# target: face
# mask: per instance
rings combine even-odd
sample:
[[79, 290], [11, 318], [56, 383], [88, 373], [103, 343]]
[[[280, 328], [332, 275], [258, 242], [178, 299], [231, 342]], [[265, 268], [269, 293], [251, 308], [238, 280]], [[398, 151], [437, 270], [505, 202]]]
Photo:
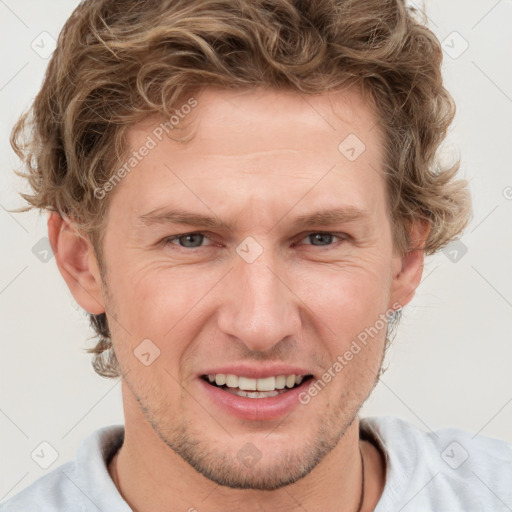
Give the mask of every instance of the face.
[[[135, 151], [152, 138], [156, 143], [119, 184], [112, 194], [103, 248], [106, 308], [115, 351], [124, 375], [128, 401], [158, 435], [159, 439], [206, 477], [222, 485], [241, 488], [274, 489], [304, 477], [340, 442], [374, 385], [381, 363], [385, 343], [384, 312], [400, 299], [393, 277], [400, 272], [401, 259], [393, 250], [382, 167], [381, 135], [374, 115], [355, 91], [304, 98], [292, 92], [262, 90], [231, 92], [210, 89], [197, 96], [198, 103], [185, 122], [196, 130], [193, 139], [184, 144], [153, 134], [159, 122], [149, 121], [130, 129], [128, 146]], [[373, 327], [372, 334], [357, 353], [352, 342]]]

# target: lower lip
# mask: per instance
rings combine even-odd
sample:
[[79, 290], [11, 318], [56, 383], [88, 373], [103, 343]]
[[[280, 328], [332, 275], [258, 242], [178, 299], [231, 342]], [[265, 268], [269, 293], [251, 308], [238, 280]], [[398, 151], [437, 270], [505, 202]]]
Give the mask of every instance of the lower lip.
[[230, 414], [246, 420], [259, 421], [277, 420], [290, 413], [300, 404], [299, 399], [299, 394], [305, 390], [310, 384], [311, 378], [307, 379], [300, 385], [276, 396], [265, 398], [252, 398], [242, 397], [223, 390], [223, 389], [210, 384], [201, 378], [199, 378], [200, 383], [211, 400], [211, 401]]

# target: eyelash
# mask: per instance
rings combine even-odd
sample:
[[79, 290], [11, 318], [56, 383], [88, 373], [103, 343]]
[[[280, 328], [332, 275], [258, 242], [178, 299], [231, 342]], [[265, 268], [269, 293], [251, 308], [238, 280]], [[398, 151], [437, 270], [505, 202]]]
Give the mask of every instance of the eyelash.
[[[189, 248], [181, 246], [177, 244], [171, 243], [183, 237], [194, 235], [200, 235], [208, 238], [207, 234], [203, 232], [191, 232], [189, 233], [185, 233], [168, 237], [162, 240], [165, 246], [170, 245], [176, 245], [178, 248], [188, 250], [205, 248], [210, 246], [202, 246]], [[346, 241], [351, 237], [345, 233], [332, 232], [320, 231], [314, 231], [305, 234], [298, 240], [300, 241], [310, 236], [319, 234], [322, 235], [331, 235], [335, 237], [340, 239], [340, 241]], [[305, 244], [314, 247], [330, 247], [334, 245], [334, 242], [330, 244], [323, 246], [316, 246], [312, 244]]]

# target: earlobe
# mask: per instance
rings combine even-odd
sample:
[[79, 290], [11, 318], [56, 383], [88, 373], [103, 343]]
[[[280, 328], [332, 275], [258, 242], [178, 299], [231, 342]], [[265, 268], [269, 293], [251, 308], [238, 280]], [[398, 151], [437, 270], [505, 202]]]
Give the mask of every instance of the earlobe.
[[67, 284], [74, 298], [83, 309], [92, 314], [100, 314], [105, 312], [101, 283], [101, 278], [95, 254], [91, 243], [80, 233], [70, 219], [63, 219], [59, 213], [53, 211], [48, 218], [48, 231], [50, 243], [60, 272]]
[[421, 221], [415, 221], [409, 229], [409, 233], [412, 249], [404, 255], [395, 255], [393, 262], [393, 269], [390, 304], [398, 303], [403, 307], [411, 301], [420, 282], [423, 273], [424, 263], [424, 251], [425, 243], [430, 231], [430, 226], [427, 222]]

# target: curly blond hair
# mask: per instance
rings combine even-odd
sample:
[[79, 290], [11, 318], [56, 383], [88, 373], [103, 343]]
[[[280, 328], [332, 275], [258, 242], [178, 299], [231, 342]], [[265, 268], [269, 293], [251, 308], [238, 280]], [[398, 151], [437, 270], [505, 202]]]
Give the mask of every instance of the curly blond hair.
[[[462, 232], [471, 218], [471, 202], [466, 181], [454, 179], [460, 163], [443, 167], [436, 155], [456, 112], [453, 99], [444, 87], [441, 72], [442, 50], [435, 36], [402, 0], [165, 0], [159, 1], [125, 0], [83, 0], [71, 15], [61, 32], [40, 91], [29, 111], [20, 118], [13, 130], [11, 144], [28, 169], [21, 174], [29, 181], [33, 194], [22, 194], [32, 208], [49, 209], [71, 217], [92, 241], [101, 263], [101, 244], [109, 198], [98, 199], [94, 192], [110, 179], [123, 154], [126, 129], [152, 114], [171, 116], [184, 99], [207, 87], [246, 88], [261, 86], [291, 90], [306, 94], [318, 94], [356, 86], [377, 114], [385, 139], [385, 164], [389, 205], [395, 247], [403, 253], [411, 249], [407, 231], [410, 221], [421, 218], [431, 226], [423, 247], [426, 255], [438, 251]], [[91, 352], [95, 354], [93, 365], [98, 374], [107, 377], [119, 377], [119, 367], [112, 349], [106, 315], [89, 315], [99, 340]]]

